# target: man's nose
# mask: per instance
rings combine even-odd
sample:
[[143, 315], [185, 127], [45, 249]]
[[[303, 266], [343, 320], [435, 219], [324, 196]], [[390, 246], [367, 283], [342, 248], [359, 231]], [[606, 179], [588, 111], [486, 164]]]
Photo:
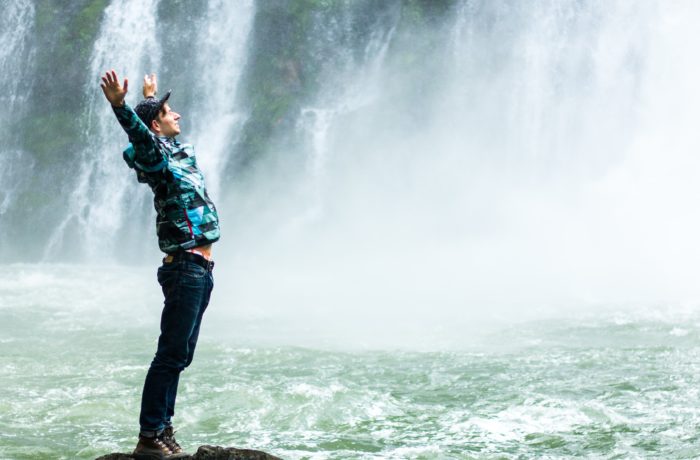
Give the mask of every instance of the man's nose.
[[181, 117], [179, 113], [174, 113], [174, 118], [175, 120], [179, 120]]

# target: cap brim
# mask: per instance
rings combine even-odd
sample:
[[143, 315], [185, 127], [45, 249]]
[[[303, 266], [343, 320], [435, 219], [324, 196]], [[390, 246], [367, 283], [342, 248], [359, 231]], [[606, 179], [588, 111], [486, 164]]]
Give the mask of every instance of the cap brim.
[[164, 96], [159, 100], [159, 109], [166, 103], [171, 95], [172, 90], [168, 90]]

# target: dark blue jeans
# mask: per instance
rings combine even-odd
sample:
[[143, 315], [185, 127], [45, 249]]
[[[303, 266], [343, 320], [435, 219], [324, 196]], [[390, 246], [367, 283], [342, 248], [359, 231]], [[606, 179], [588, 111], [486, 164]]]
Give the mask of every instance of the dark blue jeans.
[[174, 412], [180, 373], [192, 362], [203, 315], [208, 305], [213, 285], [212, 272], [190, 261], [178, 261], [164, 264], [158, 269], [158, 280], [162, 288], [165, 299], [160, 324], [161, 333], [158, 342], [157, 351], [148, 371], [143, 389], [140, 419], [141, 435], [154, 436], [170, 425]]

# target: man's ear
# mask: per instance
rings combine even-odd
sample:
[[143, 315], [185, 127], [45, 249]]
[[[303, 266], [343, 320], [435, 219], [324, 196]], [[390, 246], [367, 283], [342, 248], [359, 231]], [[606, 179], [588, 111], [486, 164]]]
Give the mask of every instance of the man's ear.
[[155, 119], [151, 121], [151, 125], [150, 127], [154, 132], [158, 132], [160, 131], [160, 127], [158, 122]]

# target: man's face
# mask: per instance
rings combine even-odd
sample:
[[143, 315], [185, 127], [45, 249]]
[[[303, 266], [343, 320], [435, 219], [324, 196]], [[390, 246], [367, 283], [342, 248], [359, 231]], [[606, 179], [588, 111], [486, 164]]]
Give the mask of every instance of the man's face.
[[161, 112], [158, 116], [152, 123], [153, 130], [159, 135], [169, 137], [174, 137], [180, 133], [180, 129], [178, 121], [180, 119], [180, 115], [172, 110], [167, 103], [165, 103]]

